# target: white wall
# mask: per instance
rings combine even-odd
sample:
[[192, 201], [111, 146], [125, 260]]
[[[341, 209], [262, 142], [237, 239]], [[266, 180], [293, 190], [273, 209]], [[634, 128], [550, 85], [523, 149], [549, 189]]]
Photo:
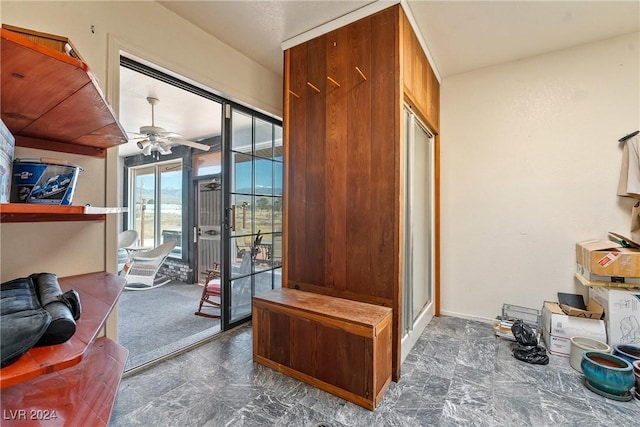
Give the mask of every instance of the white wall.
[[443, 313], [489, 319], [499, 315], [503, 302], [540, 309], [544, 300], [556, 300], [558, 292], [586, 293], [586, 289], [574, 279], [576, 242], [596, 238], [606, 238], [608, 230], [628, 233], [632, 200], [616, 197], [622, 150], [617, 140], [628, 133], [640, 129], [640, 33], [629, 35], [445, 78], [441, 88], [441, 147], [442, 257], [441, 308]]
[[[113, 54], [108, 41], [133, 48], [164, 67], [188, 78], [226, 97], [249, 105], [276, 116], [282, 116], [282, 78], [183, 20], [155, 2], [143, 1], [105, 2], [83, 1], [50, 1], [38, 2], [1, 0], [1, 23], [68, 37], [88, 64], [106, 94], [116, 93], [108, 80], [114, 75], [108, 67], [117, 63], [118, 58], [108, 58]], [[107, 222], [73, 222], [0, 224], [0, 280], [4, 281], [36, 272], [52, 272], [60, 276], [115, 269], [115, 252], [117, 229], [115, 216], [111, 215]], [[74, 204], [90, 203], [94, 206], [112, 206], [117, 200], [117, 162], [112, 149], [107, 162], [83, 156], [58, 155], [85, 169], [79, 179]], [[37, 152], [17, 147], [16, 157], [52, 156], [51, 152]]]

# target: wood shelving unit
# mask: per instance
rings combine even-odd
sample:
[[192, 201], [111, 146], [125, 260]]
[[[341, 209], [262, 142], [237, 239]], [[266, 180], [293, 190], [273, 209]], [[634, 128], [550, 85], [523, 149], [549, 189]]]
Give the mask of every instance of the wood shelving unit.
[[[62, 290], [75, 289], [80, 295], [82, 313], [73, 336], [66, 342], [58, 345], [32, 348], [16, 362], [0, 369], [0, 398], [4, 422], [21, 425], [78, 425], [107, 426], [128, 353], [125, 348], [105, 337], [99, 336], [125, 285], [124, 279], [106, 272], [97, 272], [58, 279]], [[70, 55], [65, 50], [70, 43], [66, 38], [2, 25], [0, 36], [1, 118], [15, 138], [16, 146], [95, 157], [105, 159], [107, 149], [126, 142], [126, 136], [87, 65], [77, 53]], [[85, 206], [73, 206], [0, 203], [0, 222], [104, 221], [107, 214], [123, 212], [123, 208], [100, 208]]]

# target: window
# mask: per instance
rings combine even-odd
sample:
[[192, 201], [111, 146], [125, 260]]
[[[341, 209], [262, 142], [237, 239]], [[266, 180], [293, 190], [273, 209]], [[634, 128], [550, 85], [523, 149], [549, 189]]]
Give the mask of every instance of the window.
[[140, 246], [152, 248], [172, 239], [177, 240], [177, 245], [169, 256], [173, 257], [182, 258], [182, 228], [183, 218], [182, 205], [183, 195], [182, 162], [177, 160], [172, 162], [130, 169], [132, 189], [130, 189], [131, 199], [129, 204], [131, 227], [138, 231]]

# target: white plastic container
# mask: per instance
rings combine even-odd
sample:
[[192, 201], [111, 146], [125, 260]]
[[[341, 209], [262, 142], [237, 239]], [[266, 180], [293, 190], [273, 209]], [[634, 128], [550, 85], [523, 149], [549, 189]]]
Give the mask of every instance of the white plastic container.
[[581, 364], [583, 354], [587, 351], [598, 351], [607, 353], [611, 353], [611, 347], [605, 343], [591, 338], [577, 336], [570, 339], [571, 343], [570, 364], [577, 371], [582, 373]]

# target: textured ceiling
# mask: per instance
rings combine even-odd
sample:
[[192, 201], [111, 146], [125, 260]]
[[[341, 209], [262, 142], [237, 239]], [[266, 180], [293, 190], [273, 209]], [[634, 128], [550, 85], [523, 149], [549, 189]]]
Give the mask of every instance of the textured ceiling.
[[[621, 1], [440, 1], [408, 0], [405, 4], [415, 19], [420, 34], [427, 44], [436, 68], [442, 78], [476, 69], [571, 47], [624, 34], [640, 31], [640, 0]], [[159, 1], [163, 6], [277, 74], [282, 74], [283, 55], [281, 47], [283, 42], [359, 9], [374, 7], [371, 3], [395, 4], [399, 1], [321, 1], [315, 0], [277, 1], [255, 0], [216, 1]], [[140, 126], [150, 124], [150, 108], [145, 98], [151, 94], [161, 98], [156, 110], [156, 124], [191, 139], [196, 139], [219, 131], [218, 124], [202, 129], [202, 123], [212, 123], [195, 113], [202, 112], [208, 117], [213, 104], [194, 95], [133, 75], [122, 78], [121, 120], [126, 130], [135, 132]], [[126, 144], [121, 147], [121, 156], [137, 152], [135, 145]]]

